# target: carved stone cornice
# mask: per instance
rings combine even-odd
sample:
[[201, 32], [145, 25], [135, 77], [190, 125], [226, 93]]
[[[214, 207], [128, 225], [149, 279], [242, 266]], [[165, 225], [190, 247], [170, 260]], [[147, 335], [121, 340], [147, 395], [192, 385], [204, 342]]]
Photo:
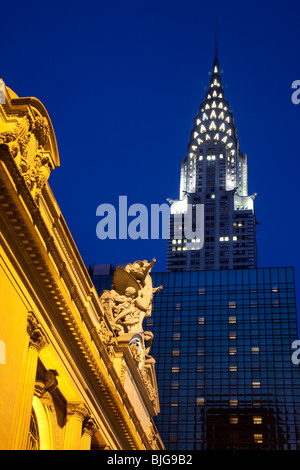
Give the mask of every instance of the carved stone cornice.
[[38, 323], [32, 312], [28, 312], [27, 323], [27, 332], [29, 336], [29, 347], [35, 349], [38, 353], [46, 346], [47, 342], [47, 341], [43, 332], [42, 331], [41, 327]]

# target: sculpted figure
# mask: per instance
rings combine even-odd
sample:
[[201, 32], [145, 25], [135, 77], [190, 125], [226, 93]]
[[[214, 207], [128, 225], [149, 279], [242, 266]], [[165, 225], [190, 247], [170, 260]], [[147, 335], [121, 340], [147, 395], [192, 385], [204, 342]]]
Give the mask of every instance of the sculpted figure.
[[[155, 258], [149, 263], [146, 261], [136, 261], [135, 263], [129, 264], [124, 269], [119, 267], [115, 270], [112, 289], [109, 292], [109, 300], [107, 290], [103, 293], [100, 300], [108, 311], [112, 323], [118, 327], [119, 331], [136, 333], [143, 333], [142, 323], [145, 317], [151, 316], [152, 300], [155, 293], [163, 287], [153, 288], [150, 273], [155, 262]], [[109, 301], [109, 308], [107, 306]]]

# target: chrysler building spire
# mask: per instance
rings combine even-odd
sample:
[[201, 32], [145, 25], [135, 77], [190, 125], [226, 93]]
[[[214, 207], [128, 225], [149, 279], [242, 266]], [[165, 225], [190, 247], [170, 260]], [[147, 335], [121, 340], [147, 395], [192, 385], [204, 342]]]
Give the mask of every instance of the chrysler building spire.
[[183, 238], [178, 240], [174, 235], [174, 226], [171, 218], [171, 239], [168, 244], [167, 265], [167, 271], [182, 270], [180, 271], [215, 269], [230, 269], [256, 267], [256, 224], [254, 210], [254, 203], [255, 195], [248, 195], [248, 175], [247, 156], [240, 151], [240, 145], [233, 115], [224, 94], [219, 67], [218, 50], [218, 29], [216, 24], [215, 54], [209, 86], [204, 99], [195, 118], [185, 158], [182, 159], [181, 170], [179, 199], [172, 204], [171, 212], [184, 214], [188, 204], [194, 207], [198, 204], [202, 204], [205, 210], [203, 240], [194, 239], [190, 240]]

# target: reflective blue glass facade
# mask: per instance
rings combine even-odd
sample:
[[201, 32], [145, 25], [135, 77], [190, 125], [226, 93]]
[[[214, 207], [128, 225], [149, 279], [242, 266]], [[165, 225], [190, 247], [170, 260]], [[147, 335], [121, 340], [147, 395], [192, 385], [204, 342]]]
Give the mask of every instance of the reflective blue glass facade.
[[[300, 379], [299, 366], [292, 364], [292, 342], [298, 339], [294, 275], [293, 267], [212, 271], [152, 273], [154, 287], [163, 284], [163, 290], [155, 295], [152, 316], [144, 322], [144, 329], [155, 333], [151, 354], [155, 359], [161, 410], [156, 420], [156, 424], [167, 450], [218, 449], [300, 449]], [[93, 280], [99, 293], [111, 286], [112, 276], [94, 276]]]

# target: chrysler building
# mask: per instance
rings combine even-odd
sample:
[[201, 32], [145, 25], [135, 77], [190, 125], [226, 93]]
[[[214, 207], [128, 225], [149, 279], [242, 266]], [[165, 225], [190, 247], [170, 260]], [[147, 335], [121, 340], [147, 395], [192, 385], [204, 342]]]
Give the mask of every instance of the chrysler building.
[[[167, 271], [189, 271], [251, 268], [257, 266], [256, 227], [254, 204], [256, 193], [249, 195], [248, 184], [247, 155], [241, 152], [239, 141], [233, 115], [230, 110], [229, 104], [224, 95], [218, 57], [218, 44], [216, 38], [215, 54], [209, 86], [204, 99], [195, 118], [186, 155], [181, 164], [180, 187], [179, 199], [171, 202], [170, 238], [168, 242], [167, 257]], [[187, 211], [187, 207], [193, 208], [193, 214], [198, 203], [204, 210], [202, 236], [186, 239], [183, 229], [181, 237], [175, 236], [176, 230], [183, 228], [184, 215]]]

